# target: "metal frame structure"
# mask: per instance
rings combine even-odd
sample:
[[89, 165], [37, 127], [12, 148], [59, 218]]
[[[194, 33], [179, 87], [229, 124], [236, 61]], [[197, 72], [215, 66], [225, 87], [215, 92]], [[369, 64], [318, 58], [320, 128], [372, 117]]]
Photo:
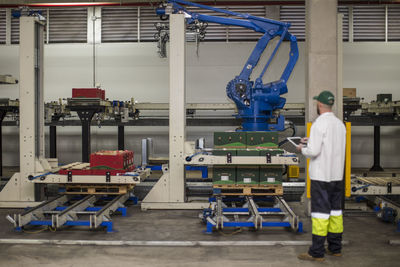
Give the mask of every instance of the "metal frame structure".
[[198, 154], [191, 157], [189, 156], [186, 160], [186, 164], [195, 166], [218, 165], [298, 165], [298, 157], [294, 154], [287, 153], [282, 155], [276, 156], [268, 156], [264, 157], [256, 156], [222, 156], [206, 155]]
[[[88, 195], [80, 199], [78, 198], [71, 206], [66, 206], [64, 205], [77, 197], [74, 195], [61, 195], [51, 200], [45, 202], [20, 214], [16, 214], [12, 217], [8, 214], [7, 219], [13, 224], [16, 231], [22, 231], [25, 226], [48, 226], [57, 229], [63, 226], [87, 226], [91, 229], [95, 229], [102, 226], [106, 228], [107, 232], [113, 232], [113, 223], [110, 216], [116, 212], [121, 212], [123, 217], [127, 215], [127, 208], [123, 205], [127, 200], [132, 200], [134, 204], [137, 204], [137, 198], [127, 192], [126, 194], [115, 196], [104, 206], [95, 206], [96, 202], [103, 199], [100, 195]], [[79, 215], [88, 215], [90, 219], [81, 219]]]
[[129, 185], [138, 184], [147, 178], [150, 174], [150, 169], [138, 169], [133, 172], [129, 172], [128, 174], [116, 175], [72, 175], [72, 171], [70, 174], [57, 174], [56, 172], [61, 169], [65, 169], [74, 168], [80, 165], [90, 165], [88, 164], [84, 164], [77, 162], [79, 163], [72, 163], [61, 167], [54, 172], [49, 172], [40, 174], [33, 177], [29, 177], [29, 180], [35, 183], [42, 184], [82, 184], [80, 185], [89, 184], [100, 184], [125, 185]]
[[186, 203], [184, 174], [185, 170], [185, 165], [186, 113], [185, 82], [185, 32], [186, 24], [184, 14], [170, 14], [170, 75], [169, 130], [169, 167], [163, 167], [163, 175], [144, 199], [141, 204], [142, 210], [151, 209], [201, 209], [206, 207], [208, 203]]
[[[222, 196], [216, 196], [215, 201], [211, 200], [211, 208], [204, 209], [203, 214], [203, 221], [206, 222], [206, 229], [205, 233], [210, 234], [212, 233], [214, 229], [219, 230], [226, 228], [253, 227], [257, 230], [268, 227], [286, 227], [291, 229], [296, 232], [303, 232], [303, 225], [299, 218], [292, 210], [282, 197], [276, 196], [266, 199], [274, 202], [274, 207], [262, 208], [257, 205], [255, 200], [250, 196], [245, 196], [245, 203], [243, 207], [237, 208], [235, 202], [232, 202], [232, 207], [228, 207], [224, 201]], [[266, 219], [267, 215], [269, 217], [283, 217], [282, 219], [278, 220], [270, 218], [270, 220]], [[238, 216], [251, 216], [246, 219], [248, 220], [240, 220]], [[233, 220], [228, 218], [228, 216], [233, 216]]]
[[391, 178], [385, 177], [353, 177], [351, 183], [351, 196], [358, 196], [362, 195], [366, 196], [393, 195], [400, 195], [400, 180], [395, 177], [389, 177]]
[[19, 109], [19, 103], [20, 102], [7, 99], [1, 99], [0, 102], [0, 179], [3, 175], [2, 169], [3, 163], [2, 162], [3, 157], [2, 152], [2, 124], [5, 117], [8, 112], [14, 113], [14, 114], [18, 113]]
[[91, 105], [74, 105], [70, 102], [68, 108], [72, 111], [76, 111], [79, 117], [82, 127], [82, 162], [89, 162], [89, 159], [91, 151], [90, 132], [91, 126], [91, 122], [95, 114], [104, 111], [105, 106], [101, 104]]
[[[213, 8], [184, 1], [169, 1], [173, 4], [157, 11], [160, 15], [169, 15], [170, 23], [170, 76], [169, 129], [169, 145], [170, 149], [169, 160], [169, 167], [163, 168], [163, 175], [142, 202], [142, 209], [199, 209], [207, 207], [207, 203], [186, 203], [184, 174], [185, 170], [185, 163], [193, 165], [185, 161], [186, 156], [194, 154], [194, 144], [185, 142], [186, 120], [185, 75], [185, 41], [186, 17], [189, 16], [188, 23], [196, 23], [196, 21], [207, 21], [230, 25], [235, 25], [252, 29], [264, 34], [256, 46], [245, 65], [240, 75], [229, 83], [227, 89], [228, 96], [234, 100], [239, 112], [239, 117], [245, 120], [243, 130], [282, 130], [283, 117], [272, 113], [278, 108], [283, 108], [286, 101], [280, 95], [287, 92], [286, 83], [293, 69], [298, 57], [296, 38], [288, 32], [289, 24]], [[289, 61], [279, 81], [263, 85], [262, 78], [283, 40], [289, 40], [291, 44], [291, 51], [289, 55]], [[276, 36], [280, 36], [279, 42], [255, 84], [248, 79], [259, 60], [269, 41]], [[191, 5], [237, 16], [243, 19], [231, 19], [205, 15], [189, 12], [178, 4]], [[200, 165], [215, 164], [214, 159], [209, 162], [200, 162]], [[261, 157], [255, 161], [265, 163]], [[275, 164], [281, 164], [279, 159]], [[270, 119], [277, 119], [272, 123]]]
[[20, 67], [20, 106], [19, 110], [20, 116], [20, 172], [13, 175], [13, 176], [0, 193], [0, 207], [25, 207], [29, 205], [35, 205], [35, 195], [34, 184], [27, 180], [29, 176], [48, 171], [52, 168], [44, 156], [44, 113], [43, 90], [43, 37], [44, 25], [36, 16], [20, 16], [20, 43], [19, 47]]
[[14, 84], [18, 83], [18, 80], [15, 78], [9, 75], [0, 75], [0, 84]]

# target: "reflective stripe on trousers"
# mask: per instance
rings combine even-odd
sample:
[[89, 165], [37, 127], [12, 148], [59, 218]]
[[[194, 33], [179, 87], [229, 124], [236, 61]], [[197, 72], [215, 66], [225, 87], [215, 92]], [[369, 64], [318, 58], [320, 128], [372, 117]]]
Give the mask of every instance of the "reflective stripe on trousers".
[[332, 209], [331, 214], [320, 213], [316, 212], [311, 213], [312, 219], [312, 234], [322, 236], [326, 236], [328, 232], [333, 233], [342, 233], [343, 231], [343, 221], [342, 210], [333, 210]]
[[329, 219], [315, 218], [313, 216], [312, 221], [312, 234], [314, 235], [323, 236], [327, 236], [329, 223]]
[[343, 216], [341, 210], [340, 211], [340, 215], [337, 216], [333, 215], [332, 216], [332, 211], [329, 219], [329, 223], [328, 232], [333, 233], [343, 233]]

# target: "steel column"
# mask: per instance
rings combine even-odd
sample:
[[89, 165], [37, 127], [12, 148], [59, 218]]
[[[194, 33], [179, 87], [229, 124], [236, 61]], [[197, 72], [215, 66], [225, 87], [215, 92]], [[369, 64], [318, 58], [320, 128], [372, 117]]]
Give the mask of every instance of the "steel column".
[[[57, 125], [53, 124], [50, 124], [49, 132], [50, 154], [50, 158], [57, 158], [57, 128], [56, 130]], [[52, 121], [50, 122], [57, 122], [60, 120], [61, 116], [62, 115], [58, 114], [52, 116]]]
[[124, 125], [118, 125], [118, 150], [123, 150], [125, 149], [124, 142]]
[[49, 137], [50, 141], [50, 158], [57, 158], [57, 130], [55, 125], [50, 125]]
[[0, 110], [0, 176], [1, 178], [3, 174], [2, 170], [3, 168], [2, 161], [2, 122], [7, 112], [8, 111]]
[[198, 208], [208, 203], [185, 203], [185, 181], [184, 177], [185, 167], [184, 163], [185, 155], [186, 125], [185, 67], [185, 35], [186, 23], [184, 14], [170, 14], [170, 33], [169, 82], [169, 168], [163, 174], [157, 183], [147, 195], [142, 202], [142, 209], [179, 209], [184, 208], [189, 209]]
[[33, 16], [20, 16], [19, 70], [19, 113], [20, 117], [19, 134], [20, 153], [19, 157], [20, 161], [20, 172], [14, 174], [10, 180], [5, 186], [0, 193], [0, 205], [3, 207], [16, 207], [36, 205], [34, 184], [26, 178], [39, 172], [49, 171], [50, 166], [44, 156], [44, 116], [43, 83], [43, 23]]
[[91, 146], [90, 137], [90, 129], [91, 121], [93, 117], [96, 112], [95, 110], [85, 110], [80, 111], [76, 111], [81, 121], [82, 125], [82, 162], [89, 162], [89, 156], [91, 152], [91, 149], [90, 144]]
[[374, 163], [370, 170], [371, 171], [384, 171], [384, 170], [380, 165], [380, 126], [376, 125], [374, 125]]

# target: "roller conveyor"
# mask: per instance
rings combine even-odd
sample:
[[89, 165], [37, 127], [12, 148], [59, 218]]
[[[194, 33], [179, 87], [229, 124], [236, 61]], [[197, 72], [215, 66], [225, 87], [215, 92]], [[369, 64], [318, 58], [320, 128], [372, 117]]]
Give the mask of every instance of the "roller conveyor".
[[[82, 198], [81, 196], [64, 194], [41, 204], [20, 214], [16, 214], [12, 217], [8, 214], [7, 219], [13, 224], [16, 231], [22, 231], [29, 226], [48, 226], [54, 229], [59, 229], [64, 226], [86, 226], [90, 229], [95, 229], [101, 227], [106, 227], [108, 233], [113, 231], [113, 223], [111, 219], [111, 215], [117, 212], [121, 212], [124, 217], [127, 213], [125, 203], [130, 200], [137, 205], [137, 198], [130, 192], [113, 197], [104, 197], [100, 195], [88, 195]], [[95, 206], [99, 201], [108, 201], [104, 206]]]
[[221, 230], [225, 228], [229, 228], [252, 227], [257, 230], [267, 227], [282, 227], [289, 228], [296, 232], [303, 232], [303, 225], [299, 218], [288, 205], [283, 198], [279, 196], [269, 197], [269, 200], [274, 202], [274, 207], [259, 207], [258, 205], [251, 195], [244, 198], [245, 202], [243, 206], [238, 208], [234, 202], [232, 202], [232, 207], [228, 207], [226, 203], [222, 200], [222, 196], [216, 196], [215, 201], [211, 203], [210, 208], [203, 211], [202, 218], [207, 226], [206, 233], [211, 234], [215, 228], [215, 230]]
[[352, 195], [400, 195], [400, 177], [352, 177], [351, 190]]

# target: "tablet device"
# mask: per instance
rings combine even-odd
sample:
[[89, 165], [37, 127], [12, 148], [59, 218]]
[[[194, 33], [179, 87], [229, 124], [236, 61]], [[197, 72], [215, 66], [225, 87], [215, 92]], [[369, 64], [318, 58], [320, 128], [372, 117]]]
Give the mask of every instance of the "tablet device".
[[[280, 147], [289, 152], [290, 153], [299, 153], [299, 151], [297, 151], [297, 146], [300, 144], [302, 144], [301, 141], [302, 138], [300, 137], [288, 137], [283, 143]], [[305, 145], [304, 143], [303, 145]]]
[[299, 137], [288, 137], [287, 140], [296, 147], [297, 145], [301, 144], [301, 139], [303, 138]]

